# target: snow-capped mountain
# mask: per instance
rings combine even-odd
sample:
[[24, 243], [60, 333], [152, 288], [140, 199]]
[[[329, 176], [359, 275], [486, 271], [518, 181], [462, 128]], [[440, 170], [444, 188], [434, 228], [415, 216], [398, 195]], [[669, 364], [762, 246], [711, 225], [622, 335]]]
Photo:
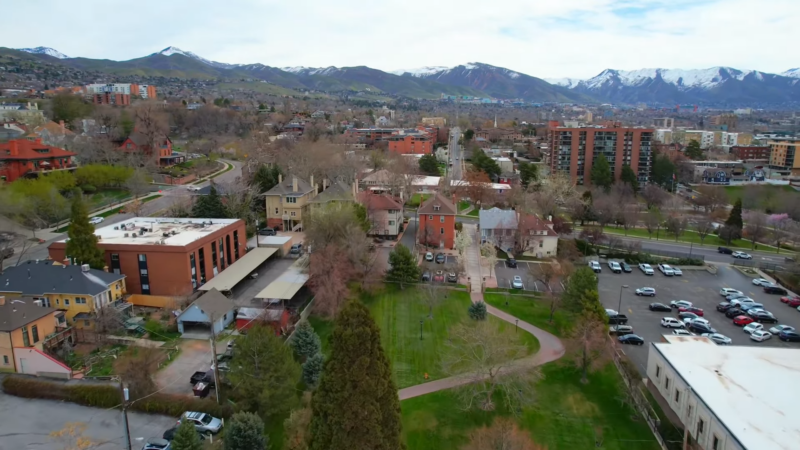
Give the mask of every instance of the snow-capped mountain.
[[327, 67], [323, 68], [316, 68], [301, 66], [295, 66], [293, 67], [285, 67], [280, 69], [288, 72], [303, 76], [320, 75], [330, 75], [340, 71], [344, 69], [342, 69], [332, 66]]
[[800, 84], [796, 78], [790, 78], [785, 74], [781, 75], [771, 74], [754, 70], [741, 70], [728, 67], [714, 67], [706, 69], [686, 70], [653, 68], [628, 71], [606, 69], [595, 77], [569, 85], [556, 82], [560, 85], [564, 85], [575, 91], [584, 93], [605, 101], [622, 102], [644, 102], [673, 103], [677, 102], [742, 104], [756, 102], [777, 103], [800, 101]]
[[781, 75], [788, 77], [795, 78], [800, 78], [800, 68], [793, 68], [795, 69], [790, 69], [782, 73]]
[[572, 88], [584, 80], [573, 78], [544, 78], [544, 80], [551, 84], [560, 86], [568, 88]]
[[424, 77], [431, 74], [436, 73], [447, 70], [450, 68], [443, 66], [427, 66], [414, 69], [401, 69], [388, 72], [400, 76], [407, 74], [411, 76], [420, 77]]
[[22, 48], [16, 49], [21, 51], [33, 54], [39, 54], [51, 56], [60, 59], [66, 59], [70, 57], [52, 48], [39, 46], [34, 48]]
[[158, 52], [151, 55], [155, 55], [160, 54], [160, 55], [169, 56], [177, 54], [181, 55], [197, 60], [206, 64], [213, 67], [220, 68], [234, 68], [240, 65], [236, 64], [230, 64], [213, 61], [204, 58], [192, 52], [182, 50], [174, 46], [170, 46]]

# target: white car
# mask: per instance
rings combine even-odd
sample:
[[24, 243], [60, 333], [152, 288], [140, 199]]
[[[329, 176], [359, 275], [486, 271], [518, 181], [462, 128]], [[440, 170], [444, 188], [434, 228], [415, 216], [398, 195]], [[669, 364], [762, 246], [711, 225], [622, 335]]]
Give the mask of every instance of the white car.
[[775, 334], [780, 334], [780, 332], [785, 331], [796, 331], [795, 327], [790, 326], [786, 325], [775, 325], [769, 329], [770, 333]]
[[752, 280], [752, 284], [755, 285], [760, 286], [764, 284], [770, 284], [771, 282], [763, 278], [756, 278]]
[[684, 324], [689, 325], [692, 323], [701, 323], [709, 327], [710, 327], [710, 323], [708, 320], [701, 317], [697, 317], [693, 318], [688, 318], [684, 319]]
[[656, 295], [656, 291], [654, 288], [648, 287], [645, 287], [641, 288], [637, 288], [634, 293], [638, 296], [646, 296], [653, 297]]
[[614, 316], [618, 315], [618, 312], [612, 309], [605, 309], [606, 314], [610, 316]]
[[748, 334], [752, 334], [754, 331], [763, 330], [763, 325], [759, 323], [754, 322], [747, 325], [743, 328], [743, 331]]
[[88, 221], [92, 224], [99, 224], [103, 222], [104, 220], [104, 218], [99, 216], [94, 216], [96, 217], [93, 217]]
[[673, 308], [682, 308], [680, 307], [688, 308], [693, 306], [692, 302], [691, 302], [684, 300], [674, 300], [670, 302], [670, 306]]
[[719, 294], [726, 297], [732, 294], [742, 294], [742, 292], [738, 290], [730, 288], [724, 288], [720, 289]]
[[202, 189], [200, 186], [196, 185], [187, 185], [186, 187], [188, 191], [196, 192], [200, 191]]
[[756, 302], [752, 299], [748, 297], [741, 297], [729, 301], [732, 306], [738, 306], [746, 304], [752, 304]]
[[762, 342], [771, 338], [772, 334], [766, 331], [762, 330], [756, 330], [751, 333], [750, 338], [751, 340], [759, 342]]
[[514, 276], [514, 277], [511, 284], [513, 289], [522, 289], [524, 288], [521, 276]]
[[668, 265], [663, 263], [658, 265], [659, 270], [666, 276], [671, 276], [675, 275], [673, 269]]
[[671, 317], [663, 317], [661, 320], [661, 325], [662, 327], [671, 328], [684, 328], [685, 324], [679, 320], [675, 318]]
[[752, 259], [752, 257], [751, 255], [744, 252], [738, 251], [736, 251], [732, 253], [732, 257], [734, 258], [745, 259]]
[[647, 275], [653, 275], [654, 273], [653, 269], [652, 268], [649, 264], [645, 263], [640, 263], [639, 266], [640, 270]]
[[676, 276], [682, 276], [682, 270], [676, 267], [671, 267], [673, 272], [673, 275]]
[[622, 273], [622, 269], [619, 263], [615, 261], [609, 261], [608, 264], [609, 267], [613, 273]]
[[732, 340], [728, 337], [719, 333], [703, 333], [701, 336], [708, 338], [714, 342], [719, 345], [728, 345], [732, 344]]
[[589, 267], [596, 273], [600, 273], [602, 269], [598, 261], [590, 261], [588, 264]]
[[432, 252], [427, 252], [425, 255], [425, 260], [430, 262], [434, 260], [434, 257]]
[[672, 331], [672, 334], [678, 336], [695, 336], [695, 335], [687, 330], [683, 329], [677, 329]]

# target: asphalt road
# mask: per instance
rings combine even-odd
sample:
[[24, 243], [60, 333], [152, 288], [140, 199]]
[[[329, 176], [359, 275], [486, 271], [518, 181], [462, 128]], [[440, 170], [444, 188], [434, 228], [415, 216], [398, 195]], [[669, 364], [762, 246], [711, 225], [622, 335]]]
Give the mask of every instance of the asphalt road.
[[463, 167], [464, 161], [462, 148], [459, 146], [458, 141], [461, 136], [461, 130], [457, 127], [455, 127], [450, 130], [450, 140], [449, 145], [451, 161], [453, 165], [450, 170], [450, 175], [453, 180], [461, 180], [463, 176]]
[[[731, 338], [734, 345], [763, 346], [800, 349], [800, 343], [781, 342], [776, 335], [766, 342], [755, 342], [729, 319], [715, 309], [716, 305], [725, 299], [718, 292], [723, 287], [733, 288], [743, 292], [764, 306], [775, 315], [779, 322], [800, 329], [800, 312], [781, 303], [779, 295], [765, 294], [761, 288], [752, 284], [752, 279], [731, 266], [720, 266], [716, 275], [703, 270], [683, 270], [684, 275], [679, 277], [666, 277], [656, 270], [654, 276], [645, 276], [636, 266], [631, 274], [612, 274], [603, 262], [602, 273], [598, 274], [600, 297], [604, 307], [616, 310], [627, 315], [634, 332], [645, 340], [645, 346], [622, 346], [623, 350], [633, 361], [641, 373], [645, 374], [650, 342], [660, 342], [663, 334], [672, 334], [672, 329], [660, 327], [660, 318], [669, 316], [677, 318], [677, 312], [653, 312], [648, 309], [649, 304], [655, 302], [669, 305], [671, 300], [686, 300], [704, 310], [704, 316], [718, 332]], [[652, 287], [656, 289], [656, 298], [635, 296], [635, 288]], [[765, 323], [764, 327], [768, 329], [775, 325]]]

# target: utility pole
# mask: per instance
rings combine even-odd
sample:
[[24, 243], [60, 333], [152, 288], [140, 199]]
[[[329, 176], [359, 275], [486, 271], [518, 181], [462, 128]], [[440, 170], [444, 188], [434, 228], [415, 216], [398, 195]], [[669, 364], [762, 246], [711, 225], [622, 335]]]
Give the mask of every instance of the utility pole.
[[122, 405], [122, 414], [124, 430], [124, 442], [126, 450], [132, 450], [130, 437], [129, 424], [127, 414], [127, 410], [129, 399], [129, 390], [123, 386], [122, 378], [119, 379], [119, 385], [123, 400]]
[[211, 337], [210, 342], [213, 361], [214, 373], [214, 388], [216, 396], [217, 403], [220, 404], [220, 393], [219, 366], [216, 354], [216, 344], [215, 321], [215, 314], [211, 314]]

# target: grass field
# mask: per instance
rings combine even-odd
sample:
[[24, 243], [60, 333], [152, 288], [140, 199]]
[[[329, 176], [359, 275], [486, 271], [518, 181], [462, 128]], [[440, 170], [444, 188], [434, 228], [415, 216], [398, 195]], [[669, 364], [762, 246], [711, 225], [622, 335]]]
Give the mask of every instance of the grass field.
[[761, 209], [774, 209], [779, 206], [781, 201], [786, 201], [782, 197], [781, 193], [790, 193], [796, 195], [796, 201], [800, 201], [800, 193], [790, 186], [762, 185], [757, 186], [747, 186], [747, 191], [745, 191], [745, 186], [727, 186], [721, 187], [727, 195], [730, 204], [734, 204], [737, 198], [741, 198], [745, 208], [752, 209], [756, 208]]
[[[619, 228], [608, 226], [603, 228], [606, 233], [611, 234], [642, 238], [670, 242], [675, 242], [675, 237], [669, 234], [663, 229], [659, 230], [658, 239], [655, 232], [651, 236], [646, 229], [638, 228], [630, 229], [626, 232], [623, 228]], [[750, 249], [753, 245], [749, 241], [742, 239], [733, 240], [730, 245], [716, 235], [708, 234], [703, 242], [702, 246], [716, 247], [720, 246]], [[687, 230], [678, 238], [678, 242], [701, 244], [701, 240], [698, 234], [693, 231]], [[763, 244], [758, 244], [761, 247], [774, 248]]]
[[108, 190], [103, 190], [92, 195], [89, 200], [90, 208], [93, 208], [114, 202], [118, 202], [131, 196], [131, 195], [127, 190], [121, 189], [106, 189]]
[[[467, 312], [470, 301], [468, 292], [443, 290], [447, 297], [433, 311], [433, 318], [428, 318], [428, 307], [423, 303], [421, 291], [414, 288], [407, 288], [402, 291], [395, 287], [389, 287], [380, 293], [370, 296], [364, 296], [363, 300], [371, 310], [373, 316], [381, 329], [382, 346], [390, 359], [398, 388], [408, 387], [426, 382], [423, 374], [427, 373], [430, 381], [446, 377], [441, 368], [441, 353], [448, 338], [448, 330], [456, 324], [470, 322]], [[527, 346], [531, 354], [539, 350], [539, 342], [529, 333], [515, 332], [515, 326], [490, 316], [488, 320], [497, 326], [499, 332], [507, 335], [509, 340], [517, 340]], [[329, 347], [328, 338], [333, 328], [331, 322], [312, 316], [309, 321], [323, 340], [323, 352], [327, 352]], [[422, 340], [420, 340], [420, 321], [422, 321]]]
[[428, 199], [431, 195], [429, 194], [425, 194], [415, 193], [417, 194], [413, 194], [406, 204], [411, 207], [413, 208], [417, 208], [423, 202]]

